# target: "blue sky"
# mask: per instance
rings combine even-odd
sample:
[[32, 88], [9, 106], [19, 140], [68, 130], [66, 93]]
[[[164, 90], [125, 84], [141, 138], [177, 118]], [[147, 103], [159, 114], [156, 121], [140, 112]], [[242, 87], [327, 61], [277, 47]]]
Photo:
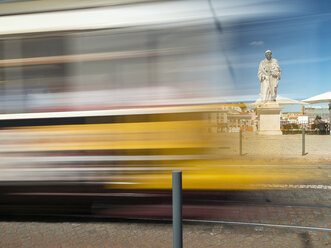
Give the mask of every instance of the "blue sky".
[[277, 4], [282, 6], [282, 8], [293, 8], [293, 12], [289, 11], [261, 17], [240, 20], [235, 22], [229, 26], [229, 32], [233, 33], [236, 41], [227, 49], [230, 59], [232, 58], [235, 75], [235, 89], [239, 89], [241, 94], [259, 94], [259, 82], [257, 78], [257, 71], [259, 62], [264, 58], [264, 52], [268, 49], [272, 50], [274, 58], [278, 59], [282, 72], [282, 78], [279, 83], [278, 92], [279, 95], [300, 100], [331, 90], [331, 1], [321, 0], [314, 1], [296, 0], [290, 1], [273, 1], [271, 5], [270, 1], [265, 1], [266, 7]]

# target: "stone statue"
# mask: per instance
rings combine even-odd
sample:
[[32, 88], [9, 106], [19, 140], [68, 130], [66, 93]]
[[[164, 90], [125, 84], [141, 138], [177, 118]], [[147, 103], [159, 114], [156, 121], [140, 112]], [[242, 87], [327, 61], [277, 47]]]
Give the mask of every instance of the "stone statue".
[[259, 67], [258, 73], [258, 77], [261, 83], [260, 101], [265, 102], [276, 101], [277, 93], [278, 81], [280, 80], [281, 76], [281, 70], [277, 60], [271, 57], [272, 52], [268, 49], [265, 53], [265, 59], [260, 62]]

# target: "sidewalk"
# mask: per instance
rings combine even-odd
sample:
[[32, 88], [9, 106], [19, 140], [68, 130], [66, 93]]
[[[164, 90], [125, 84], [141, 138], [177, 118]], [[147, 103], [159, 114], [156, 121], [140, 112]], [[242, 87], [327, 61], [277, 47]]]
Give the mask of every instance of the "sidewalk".
[[[68, 222], [62, 223], [32, 222], [0, 222], [0, 247], [8, 247], [61, 248], [84, 247], [97, 248], [101, 247], [122, 248], [172, 248], [172, 224], [121, 223], [72, 223]], [[183, 247], [192, 248], [240, 248], [263, 248], [267, 247], [272, 248], [277, 248], [281, 247], [286, 248], [317, 247], [329, 247], [330, 243], [330, 233], [318, 231], [311, 231], [253, 226], [240, 226], [216, 224], [184, 224], [183, 229]]]
[[291, 135], [269, 136], [258, 135], [257, 133], [244, 132], [242, 142], [242, 152], [245, 156], [240, 156], [239, 139], [239, 133], [223, 133], [216, 135], [220, 143], [218, 153], [222, 155], [222, 157], [227, 158], [243, 160], [254, 160], [277, 161], [288, 161], [304, 163], [331, 163], [331, 135], [305, 135], [305, 150], [308, 154], [302, 157], [302, 135], [300, 134]]

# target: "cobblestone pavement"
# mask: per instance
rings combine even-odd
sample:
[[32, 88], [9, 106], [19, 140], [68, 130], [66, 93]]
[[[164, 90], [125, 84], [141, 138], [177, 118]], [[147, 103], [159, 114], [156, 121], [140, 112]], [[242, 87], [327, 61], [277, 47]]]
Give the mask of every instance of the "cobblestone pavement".
[[[0, 247], [38, 247], [42, 248], [47, 247], [61, 248], [72, 247], [106, 247], [155, 248], [172, 247], [172, 229], [171, 224], [157, 224], [112, 222], [104, 223], [86, 223], [58, 222], [54, 223], [40, 222], [16, 222], [0, 222]], [[235, 248], [242, 247], [273, 247], [277, 248], [284, 247], [294, 248], [321, 247], [330, 247], [331, 243], [331, 232], [298, 230], [288, 229], [245, 226], [238, 226], [215, 224], [185, 224], [183, 227], [183, 239], [184, 247], [190, 248], [213, 247]]]
[[[302, 156], [302, 134], [273, 136], [265, 136], [254, 133], [245, 132], [243, 135], [242, 152], [246, 154], [246, 158], [263, 158], [286, 159], [296, 159], [304, 161], [316, 160], [321, 161], [327, 161], [331, 162], [331, 139], [331, 135], [305, 135], [305, 150], [308, 154], [306, 156]], [[221, 147], [225, 147], [228, 149], [220, 149], [220, 151], [223, 155], [236, 156], [239, 154], [239, 133], [221, 133], [217, 135]]]

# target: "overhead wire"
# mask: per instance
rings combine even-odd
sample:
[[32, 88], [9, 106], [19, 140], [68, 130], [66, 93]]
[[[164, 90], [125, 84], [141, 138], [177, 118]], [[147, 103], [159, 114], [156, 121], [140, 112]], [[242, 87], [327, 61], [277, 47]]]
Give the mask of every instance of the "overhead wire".
[[[217, 14], [213, 5], [212, 0], [208, 0], [209, 7], [212, 14], [213, 18], [217, 31], [221, 34], [223, 33], [223, 29], [220, 21], [217, 16]], [[232, 79], [235, 84], [236, 80], [235, 73], [230, 61], [222, 44], [222, 40], [221, 43], [221, 49], [224, 55], [228, 69], [230, 73]]]

